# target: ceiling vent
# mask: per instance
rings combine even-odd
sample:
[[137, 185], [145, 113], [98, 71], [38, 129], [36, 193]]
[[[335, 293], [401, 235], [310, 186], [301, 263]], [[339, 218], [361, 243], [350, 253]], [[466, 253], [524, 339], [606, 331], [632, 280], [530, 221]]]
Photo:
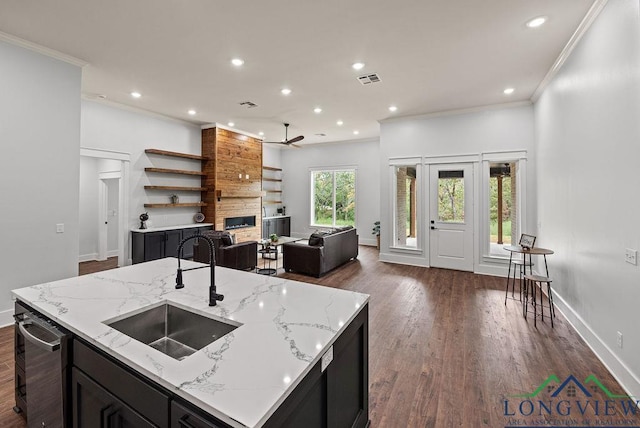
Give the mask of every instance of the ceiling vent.
[[381, 81], [380, 76], [375, 73], [371, 73], [373, 74], [368, 74], [360, 76], [357, 78], [360, 83], [364, 85], [370, 84], [373, 83], [377, 83]]
[[326, 137], [326, 134], [324, 133], [316, 133], [315, 135], [319, 137]]
[[250, 101], [242, 101], [244, 102], [240, 102], [239, 105], [244, 106], [248, 108], [253, 108], [258, 106], [258, 105]]

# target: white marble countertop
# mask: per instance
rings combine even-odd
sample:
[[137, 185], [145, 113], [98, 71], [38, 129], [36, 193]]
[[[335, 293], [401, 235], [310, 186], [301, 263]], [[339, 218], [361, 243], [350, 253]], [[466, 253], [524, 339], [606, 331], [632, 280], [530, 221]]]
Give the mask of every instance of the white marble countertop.
[[266, 216], [262, 217], [263, 220], [268, 219], [274, 219], [281, 218], [290, 217], [290, 215], [272, 215], [270, 216]]
[[[174, 257], [14, 290], [14, 297], [28, 304], [61, 325], [137, 371], [230, 425], [238, 427], [259, 427], [263, 424], [311, 369], [368, 301], [369, 295], [218, 267], [216, 271], [216, 285], [225, 298], [214, 307], [208, 306], [209, 269], [200, 269], [183, 273], [185, 288], [178, 290], [174, 288], [177, 261]], [[107, 326], [104, 321], [162, 303], [166, 302], [211, 317], [231, 320], [242, 325], [227, 335], [180, 361], [174, 359]], [[200, 265], [189, 261], [183, 261], [183, 268]]]
[[180, 225], [172, 226], [154, 227], [145, 229], [141, 229], [137, 228], [131, 229], [132, 232], [144, 233], [170, 230], [183, 229], [199, 227], [203, 227], [214, 226], [210, 223], [194, 223], [192, 224]]

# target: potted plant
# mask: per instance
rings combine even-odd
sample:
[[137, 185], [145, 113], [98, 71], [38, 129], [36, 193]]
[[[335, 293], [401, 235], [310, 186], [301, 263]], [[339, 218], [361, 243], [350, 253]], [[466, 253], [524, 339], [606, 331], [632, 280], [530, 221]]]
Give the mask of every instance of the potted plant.
[[379, 251], [380, 247], [380, 221], [375, 221], [374, 224], [372, 231], [372, 234], [376, 236], [377, 244], [377, 248]]
[[278, 235], [276, 234], [270, 234], [269, 237], [272, 243], [273, 242], [277, 242], [278, 240]]

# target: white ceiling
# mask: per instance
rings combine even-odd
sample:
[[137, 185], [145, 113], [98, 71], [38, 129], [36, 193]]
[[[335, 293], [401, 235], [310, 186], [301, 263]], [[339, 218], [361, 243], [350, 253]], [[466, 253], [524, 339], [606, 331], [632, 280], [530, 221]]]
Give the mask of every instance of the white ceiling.
[[[284, 136], [283, 122], [290, 122], [289, 138], [304, 133], [302, 144], [378, 137], [380, 119], [529, 100], [589, 10], [594, 0], [349, 0], [274, 0], [270, 1], [168, 0], [0, 0], [0, 31], [89, 62], [83, 71], [82, 89], [85, 96], [105, 95], [107, 100], [202, 124], [235, 122], [234, 127], [252, 133], [265, 132], [265, 139], [281, 140]], [[357, 75], [378, 72], [382, 82], [364, 86], [357, 81]], [[528, 29], [524, 23], [540, 14], [550, 18], [542, 28]], [[230, 64], [231, 58], [244, 58], [245, 64], [238, 69]], [[350, 66], [357, 61], [365, 62], [365, 68], [357, 73]], [[259, 106], [249, 110], [238, 103], [250, 100]], [[516, 88], [511, 97], [502, 94], [505, 87]], [[284, 86], [294, 91], [287, 97], [279, 92]], [[129, 92], [138, 90], [143, 96], [134, 100]], [[317, 105], [324, 109], [319, 115], [312, 111]], [[390, 104], [399, 107], [394, 114], [388, 110]], [[186, 113], [192, 108], [198, 111], [194, 117]], [[345, 121], [343, 127], [336, 124], [338, 119]]]

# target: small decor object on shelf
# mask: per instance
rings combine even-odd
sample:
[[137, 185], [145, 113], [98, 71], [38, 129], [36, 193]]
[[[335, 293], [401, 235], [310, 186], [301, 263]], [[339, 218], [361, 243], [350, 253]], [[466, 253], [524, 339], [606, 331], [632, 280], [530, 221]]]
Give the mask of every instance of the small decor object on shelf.
[[179, 199], [178, 195], [174, 194], [173, 193], [170, 197], [172, 205], [173, 204], [175, 204], [179, 203]]
[[149, 218], [148, 212], [147, 212], [140, 214], [139, 219], [141, 220], [140, 229], [147, 229], [147, 225], [146, 223]]
[[278, 235], [274, 234], [270, 234], [269, 237], [272, 243], [273, 242], [277, 242], [278, 240]]
[[522, 234], [519, 243], [521, 247], [525, 250], [531, 250], [534, 246], [536, 238], [535, 236], [526, 234]]
[[201, 223], [204, 221], [205, 217], [203, 213], [201, 212], [199, 212], [194, 215], [194, 221], [197, 223]]

